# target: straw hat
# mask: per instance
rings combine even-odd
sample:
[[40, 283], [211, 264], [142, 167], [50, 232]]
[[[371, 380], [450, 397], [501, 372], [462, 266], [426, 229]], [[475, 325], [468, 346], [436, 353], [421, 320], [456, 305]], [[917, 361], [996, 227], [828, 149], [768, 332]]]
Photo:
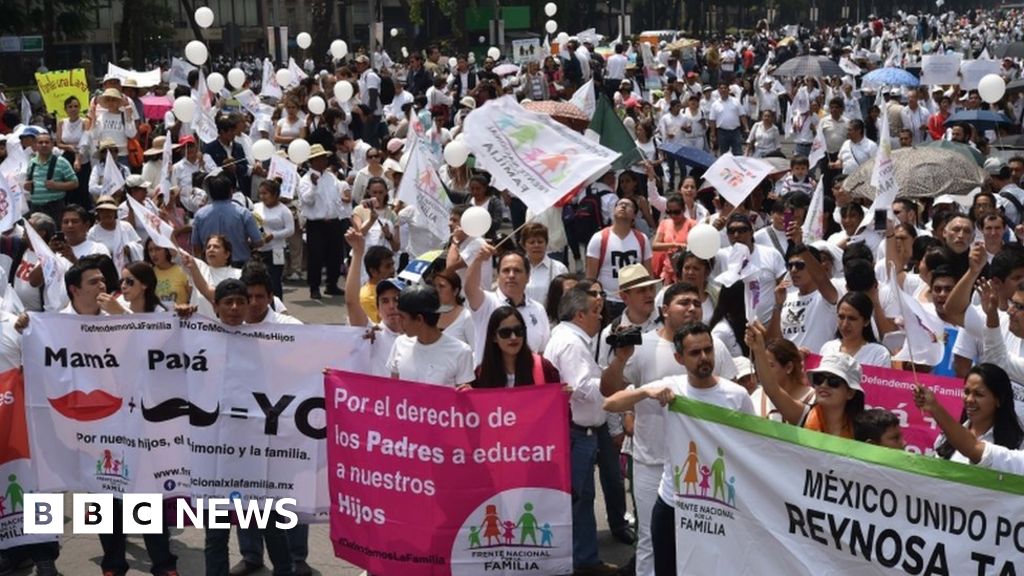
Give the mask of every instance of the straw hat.
[[[166, 136], [157, 136], [152, 140], [150, 148], [144, 151], [144, 156], [150, 156], [161, 155], [166, 142]], [[172, 145], [172, 149], [178, 148], [181, 145]]]
[[100, 94], [99, 100], [110, 99], [116, 99], [119, 103], [123, 102], [123, 96], [119, 89], [113, 88], [107, 88]]
[[326, 151], [321, 144], [313, 144], [310, 148], [310, 152], [308, 160], [323, 156], [330, 156], [331, 152]]
[[110, 149], [114, 149], [118, 148], [118, 144], [111, 138], [105, 138], [100, 141], [99, 146], [99, 150], [101, 151]]
[[114, 198], [108, 195], [103, 195], [105, 196], [100, 196], [97, 200], [95, 207], [96, 210], [111, 210], [118, 211], [118, 206]]

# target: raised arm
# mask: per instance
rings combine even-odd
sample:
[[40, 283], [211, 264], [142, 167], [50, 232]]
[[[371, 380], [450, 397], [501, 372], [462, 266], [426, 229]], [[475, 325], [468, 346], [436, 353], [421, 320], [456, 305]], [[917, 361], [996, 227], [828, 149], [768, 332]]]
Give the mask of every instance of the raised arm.
[[344, 236], [351, 249], [351, 258], [349, 268], [349, 272], [346, 276], [345, 287], [345, 302], [350, 326], [362, 327], [369, 325], [369, 320], [359, 301], [360, 283], [360, 272], [363, 266], [363, 258], [365, 250], [365, 240], [361, 232], [355, 227], [350, 227]]
[[485, 243], [471, 263], [469, 264], [463, 288], [471, 311], [479, 310], [486, 296], [481, 285], [481, 269], [483, 262], [492, 258], [495, 252], [494, 247], [489, 244]]
[[982, 459], [985, 449], [985, 442], [979, 439], [956, 420], [936, 399], [933, 391], [922, 386], [916, 386], [914, 390], [915, 404], [922, 410], [931, 414], [935, 422], [941, 429], [952, 446], [959, 452], [970, 459], [972, 463], [976, 464]]
[[756, 371], [764, 391], [769, 397], [782, 416], [785, 422], [795, 425], [799, 425], [806, 411], [806, 405], [790, 396], [773, 378], [768, 376], [771, 372], [768, 368], [766, 342], [766, 330], [758, 321], [747, 327], [745, 340], [753, 356]]

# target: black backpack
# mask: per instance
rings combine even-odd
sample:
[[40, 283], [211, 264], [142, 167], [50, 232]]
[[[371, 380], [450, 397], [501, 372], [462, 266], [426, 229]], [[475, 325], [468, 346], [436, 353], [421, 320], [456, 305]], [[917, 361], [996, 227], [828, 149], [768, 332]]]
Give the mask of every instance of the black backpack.
[[390, 76], [381, 77], [381, 82], [379, 92], [379, 96], [380, 102], [384, 105], [390, 105], [392, 102], [396, 94], [396, 89], [393, 80]]
[[[576, 237], [586, 241], [605, 226], [602, 209], [602, 197], [613, 192], [605, 190], [594, 192], [592, 188], [588, 188], [579, 202], [566, 206], [570, 208], [568, 215], [569, 223], [577, 233]], [[563, 219], [567, 215], [563, 210]]]
[[[55, 168], [57, 163], [57, 154], [52, 154], [48, 162], [47, 173], [47, 180], [52, 180], [55, 172]], [[36, 163], [32, 163], [29, 169], [27, 177], [27, 181], [33, 181], [34, 173], [36, 167]]]

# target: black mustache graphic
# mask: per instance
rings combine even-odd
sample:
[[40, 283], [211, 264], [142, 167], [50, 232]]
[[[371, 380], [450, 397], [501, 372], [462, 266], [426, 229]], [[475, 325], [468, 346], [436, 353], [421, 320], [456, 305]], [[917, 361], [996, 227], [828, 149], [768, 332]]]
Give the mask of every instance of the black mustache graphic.
[[188, 416], [191, 426], [206, 427], [215, 423], [219, 415], [219, 404], [212, 412], [208, 412], [182, 398], [172, 398], [159, 403], [154, 407], [148, 407], [142, 402], [141, 410], [144, 419], [153, 422], [163, 422], [179, 417]]

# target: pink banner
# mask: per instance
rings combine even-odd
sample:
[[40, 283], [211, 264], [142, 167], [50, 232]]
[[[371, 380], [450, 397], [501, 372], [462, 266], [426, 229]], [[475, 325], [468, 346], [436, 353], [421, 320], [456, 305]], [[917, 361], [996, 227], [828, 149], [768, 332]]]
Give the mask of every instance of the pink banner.
[[[869, 408], [882, 408], [893, 412], [900, 417], [904, 438], [907, 443], [907, 452], [930, 455], [934, 455], [934, 442], [941, 433], [931, 417], [924, 414], [914, 406], [913, 391], [915, 376], [913, 372], [872, 366], [862, 366], [862, 377], [861, 384], [865, 392], [866, 403]], [[940, 403], [957, 418], [961, 414], [963, 405], [963, 383], [961, 379], [922, 373], [917, 373], [916, 379], [921, 385], [932, 389]], [[806, 370], [812, 369], [820, 363], [820, 355], [809, 355], [805, 360]]]
[[377, 574], [427, 575], [532, 574], [564, 574], [572, 572], [571, 484], [567, 397], [557, 385], [459, 392], [449, 388], [330, 370], [325, 375], [331, 504], [331, 536], [336, 556]]

